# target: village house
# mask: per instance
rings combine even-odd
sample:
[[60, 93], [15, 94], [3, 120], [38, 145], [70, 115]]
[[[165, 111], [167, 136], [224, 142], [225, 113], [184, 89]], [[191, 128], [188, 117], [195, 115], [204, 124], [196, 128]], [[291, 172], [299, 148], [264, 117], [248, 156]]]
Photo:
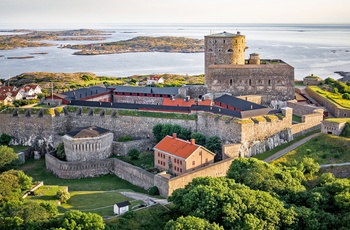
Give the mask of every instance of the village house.
[[188, 141], [177, 138], [177, 134], [175, 133], [171, 136], [167, 136], [162, 139], [154, 148], [154, 166], [160, 170], [167, 171], [174, 175], [179, 175], [191, 171], [209, 164], [214, 163], [214, 159], [215, 153], [212, 152], [200, 145], [195, 144], [195, 138]]
[[36, 84], [28, 84], [23, 87], [24, 93], [24, 97], [27, 99], [37, 99], [37, 95], [42, 93], [42, 90], [40, 86]]
[[6, 95], [0, 95], [0, 104], [3, 105], [11, 105], [13, 101], [13, 98], [11, 96], [4, 94]]
[[147, 78], [147, 83], [146, 83], [147, 85], [160, 84], [164, 84], [164, 79], [161, 77], [159, 77], [151, 76]]

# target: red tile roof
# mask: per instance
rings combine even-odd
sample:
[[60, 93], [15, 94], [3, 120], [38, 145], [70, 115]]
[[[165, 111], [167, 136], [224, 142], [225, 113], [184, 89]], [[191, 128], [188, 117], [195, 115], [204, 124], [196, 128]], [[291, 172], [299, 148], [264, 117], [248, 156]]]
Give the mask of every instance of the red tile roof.
[[[187, 101], [185, 99], [177, 98], [173, 99], [175, 100], [171, 100], [171, 98], [164, 98], [163, 101], [162, 105], [165, 106], [174, 106], [191, 107], [193, 105], [195, 105], [195, 103], [194, 99], [191, 99]], [[198, 105], [202, 105], [209, 106], [211, 105], [211, 100], [207, 100], [201, 101], [202, 100], [198, 101]]]
[[191, 144], [191, 142], [183, 140], [178, 138], [174, 138], [170, 136], [166, 136], [153, 148], [155, 149], [172, 154], [173, 155], [186, 159], [201, 146], [196, 144]]

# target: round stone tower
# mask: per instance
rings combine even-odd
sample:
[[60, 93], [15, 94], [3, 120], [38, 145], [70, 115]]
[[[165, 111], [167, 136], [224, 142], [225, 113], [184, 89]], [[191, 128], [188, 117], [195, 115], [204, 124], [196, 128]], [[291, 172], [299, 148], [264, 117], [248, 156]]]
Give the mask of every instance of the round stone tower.
[[245, 36], [241, 35], [239, 31], [237, 34], [228, 33], [224, 31], [223, 33], [213, 34], [205, 36], [205, 73], [207, 76], [208, 70], [209, 65], [245, 65], [245, 55], [246, 43]]
[[250, 53], [249, 64], [261, 65], [260, 64], [260, 55], [256, 53], [252, 53], [251, 55]]

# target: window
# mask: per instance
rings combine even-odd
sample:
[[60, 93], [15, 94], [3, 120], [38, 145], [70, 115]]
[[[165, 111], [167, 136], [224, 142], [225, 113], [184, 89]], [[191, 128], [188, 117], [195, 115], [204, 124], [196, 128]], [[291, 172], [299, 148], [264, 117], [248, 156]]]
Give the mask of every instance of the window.
[[230, 86], [232, 86], [233, 82], [232, 78], [231, 80], [230, 78]]
[[234, 51], [232, 49], [228, 49], [227, 51], [228, 53], [232, 53]]
[[182, 161], [180, 161], [180, 165], [182, 165]]
[[251, 86], [252, 82], [251, 78], [250, 80], [249, 78], [249, 86]]
[[192, 165], [194, 166], [195, 165], [195, 161], [192, 161]]
[[271, 80], [269, 78], [268, 83], [269, 87], [271, 84]]

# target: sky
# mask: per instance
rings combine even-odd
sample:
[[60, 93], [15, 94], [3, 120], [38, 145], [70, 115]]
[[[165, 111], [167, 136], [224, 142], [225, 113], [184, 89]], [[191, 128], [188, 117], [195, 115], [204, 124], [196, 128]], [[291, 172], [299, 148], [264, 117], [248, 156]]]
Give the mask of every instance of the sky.
[[331, 23], [336, 24], [350, 24], [350, 0], [122, 0], [5, 0], [0, 0], [0, 24], [85, 24], [108, 23], [122, 24], [135, 23], [239, 23], [266, 23], [327, 24]]

